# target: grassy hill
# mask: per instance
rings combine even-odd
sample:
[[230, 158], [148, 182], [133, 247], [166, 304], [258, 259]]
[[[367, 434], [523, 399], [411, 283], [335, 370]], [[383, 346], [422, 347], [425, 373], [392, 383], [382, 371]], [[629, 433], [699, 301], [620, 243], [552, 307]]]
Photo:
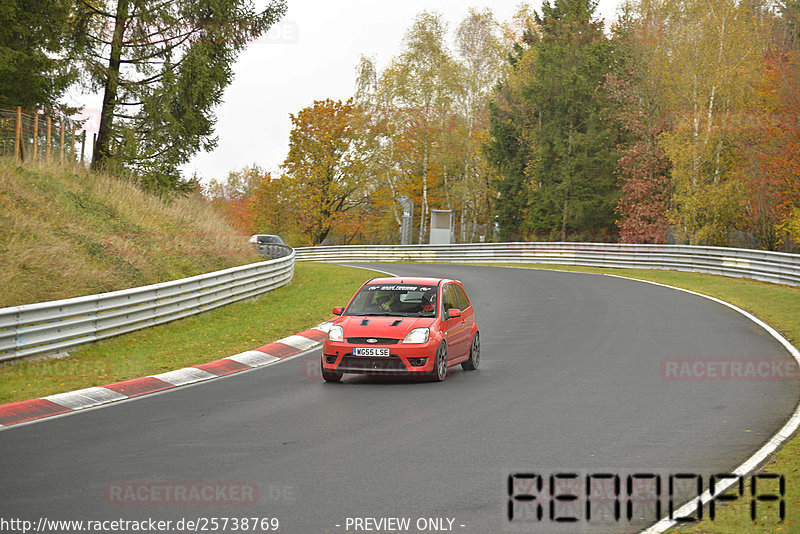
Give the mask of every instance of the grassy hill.
[[0, 161], [0, 307], [11, 306], [111, 291], [181, 278], [260, 260], [243, 237], [198, 197], [176, 198], [169, 202], [144, 192], [130, 182], [112, 176], [94, 173], [75, 167], [17, 166], [13, 159], [2, 157]]

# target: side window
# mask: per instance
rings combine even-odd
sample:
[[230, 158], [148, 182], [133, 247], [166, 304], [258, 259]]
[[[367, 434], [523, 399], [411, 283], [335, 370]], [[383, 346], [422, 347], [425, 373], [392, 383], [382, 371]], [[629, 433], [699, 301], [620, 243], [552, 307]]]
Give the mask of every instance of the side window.
[[450, 309], [456, 308], [460, 309], [458, 303], [455, 291], [452, 284], [446, 284], [443, 289], [443, 309], [446, 311]]
[[462, 287], [455, 283], [453, 286], [455, 288], [460, 306], [459, 306], [462, 311], [467, 309], [470, 305], [470, 302], [465, 293]]

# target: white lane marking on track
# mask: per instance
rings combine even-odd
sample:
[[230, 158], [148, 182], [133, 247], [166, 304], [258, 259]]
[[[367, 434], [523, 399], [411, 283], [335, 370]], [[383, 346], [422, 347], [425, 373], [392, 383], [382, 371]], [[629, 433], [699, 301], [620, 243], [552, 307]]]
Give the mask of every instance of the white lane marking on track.
[[[191, 386], [206, 380], [227, 378], [251, 371], [258, 367], [226, 375], [218, 376], [200, 369], [190, 367], [150, 376], [175, 386]], [[79, 410], [63, 414], [36, 419], [13, 425], [0, 425], [0, 430], [6, 430], [12, 428], [16, 428], [71, 415], [85, 411], [102, 408], [112, 403], [107, 401], [102, 403], [84, 406]], [[321, 343], [299, 336], [290, 336], [286, 339], [295, 337], [311, 342], [307, 348], [296, 354], [280, 359], [258, 351], [246, 351], [249, 352], [256, 352], [275, 359], [263, 365], [278, 364], [304, 356], [319, 347]], [[170, 392], [173, 388], [163, 390], [140, 396], [130, 397], [120, 394], [121, 398], [114, 404], [133, 401]], [[354, 265], [350, 267], [380, 272], [390, 276], [396, 276], [395, 274], [377, 269], [372, 269]], [[314, 327], [325, 332], [325, 325], [330, 328], [331, 322], [326, 322]], [[119, 394], [105, 388], [96, 388], [105, 390], [111, 393]], [[68, 392], [60, 395], [68, 395], [76, 392]], [[282, 339], [277, 342], [284, 342]]]
[[51, 395], [43, 398], [60, 405], [73, 410], [78, 410], [127, 398], [127, 396], [118, 392], [102, 387], [91, 387], [84, 389], [68, 392]]
[[[204, 379], [186, 383], [183, 387], [168, 388], [143, 395], [131, 397], [126, 397], [116, 402], [103, 404], [80, 410], [45, 417], [11, 425], [0, 425], [0, 431], [6, 431], [17, 428], [83, 413], [91, 411], [119, 405], [165, 394], [184, 389], [202, 385]], [[277, 359], [266, 366], [280, 364], [306, 356], [321, 347], [317, 346], [310, 349], [281, 359]], [[249, 368], [237, 372], [219, 376], [211, 374], [209, 378], [220, 379], [227, 379], [240, 376], [247, 373], [256, 371], [260, 368]], [[163, 375], [153, 375], [153, 379]], [[177, 371], [162, 374], [167, 375]]]
[[252, 367], [259, 367], [280, 359], [276, 357], [256, 350], [248, 351], [225, 358]]
[[307, 350], [318, 344], [319, 342], [302, 336], [296, 335], [292, 335], [285, 338], [276, 341], [276, 343], [281, 343], [292, 347], [302, 351]]
[[329, 332], [332, 325], [333, 325], [333, 321], [328, 321], [320, 324], [313, 328], [314, 329], [327, 333]]
[[189, 367], [154, 375], [152, 377], [163, 381], [175, 386], [179, 386], [195, 382], [211, 379], [218, 376], [214, 374], [200, 369]]
[[342, 262], [331, 262], [338, 265], [355, 268], [377, 272], [387, 275], [393, 277], [399, 276], [397, 274], [382, 270], [358, 265], [353, 265], [352, 263]]

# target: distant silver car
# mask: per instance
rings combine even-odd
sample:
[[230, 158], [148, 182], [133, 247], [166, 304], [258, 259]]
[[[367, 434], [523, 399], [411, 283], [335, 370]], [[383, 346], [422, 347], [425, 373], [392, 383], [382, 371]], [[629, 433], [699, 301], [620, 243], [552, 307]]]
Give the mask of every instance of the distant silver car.
[[250, 243], [257, 244], [272, 244], [287, 245], [280, 236], [276, 235], [262, 234], [253, 234], [249, 240]]
[[277, 235], [261, 234], [253, 234], [249, 240], [249, 242], [255, 246], [258, 253], [259, 253], [266, 259], [272, 259], [288, 255], [287, 250], [288, 245], [283, 241], [281, 237]]

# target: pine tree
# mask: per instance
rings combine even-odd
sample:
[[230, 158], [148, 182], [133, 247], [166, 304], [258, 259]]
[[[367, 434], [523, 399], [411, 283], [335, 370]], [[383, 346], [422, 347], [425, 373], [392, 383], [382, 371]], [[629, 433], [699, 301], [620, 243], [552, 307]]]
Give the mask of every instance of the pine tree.
[[72, 2], [68, 0], [40, 0], [36, 1], [4, 0], [0, 5], [0, 80], [0, 106], [6, 107], [19, 106], [26, 108], [52, 108], [66, 89], [76, 78], [77, 72], [63, 52], [70, 50], [73, 43], [69, 24]]
[[501, 239], [526, 237], [532, 234], [567, 239], [567, 232], [590, 233], [595, 236], [616, 232], [613, 209], [618, 193], [614, 173], [619, 129], [609, 118], [609, 100], [600, 89], [611, 66], [611, 44], [604, 34], [601, 22], [593, 19], [596, 3], [589, 0], [557, 0], [553, 3], [546, 1], [515, 47], [511, 59], [512, 72], [496, 91], [491, 110], [491, 139], [484, 150], [499, 176], [494, 185], [499, 194], [494, 204]]
[[552, 3], [545, 1], [537, 21], [540, 31], [534, 47], [537, 51], [537, 61], [533, 79], [527, 93], [536, 113], [536, 162], [526, 226], [537, 233], [558, 232], [561, 240], [566, 240], [568, 231], [603, 233], [615, 231], [613, 206], [618, 195], [615, 180], [617, 130], [608, 121], [606, 103], [598, 90], [610, 68], [611, 57], [609, 40], [604, 36], [602, 22], [594, 19], [596, 3], [590, 0], [556, 0]]
[[532, 46], [537, 31], [533, 25], [533, 19], [520, 12], [517, 17], [525, 25], [518, 40], [514, 40], [509, 58], [509, 72], [505, 79], [499, 83], [489, 103], [489, 140], [483, 145], [483, 154], [496, 173], [490, 185], [497, 193], [490, 204], [498, 232], [496, 237], [502, 241], [523, 239], [522, 228], [528, 209], [529, 181], [534, 162], [535, 144], [533, 140], [535, 129], [533, 121], [535, 111], [525, 93], [532, 80], [536, 66], [536, 51]]
[[145, 185], [158, 190], [180, 189], [183, 185], [178, 167], [188, 161], [198, 150], [212, 150], [217, 143], [213, 133], [215, 118], [212, 110], [221, 102], [224, 89], [233, 79], [232, 66], [237, 56], [249, 42], [264, 34], [286, 11], [286, 0], [273, 0], [260, 12], [251, 0], [111, 0], [91, 3], [80, 0], [77, 22], [84, 36], [83, 61], [96, 89], [104, 93], [98, 135], [92, 163], [94, 168], [115, 165], [134, 170], [143, 178]]

